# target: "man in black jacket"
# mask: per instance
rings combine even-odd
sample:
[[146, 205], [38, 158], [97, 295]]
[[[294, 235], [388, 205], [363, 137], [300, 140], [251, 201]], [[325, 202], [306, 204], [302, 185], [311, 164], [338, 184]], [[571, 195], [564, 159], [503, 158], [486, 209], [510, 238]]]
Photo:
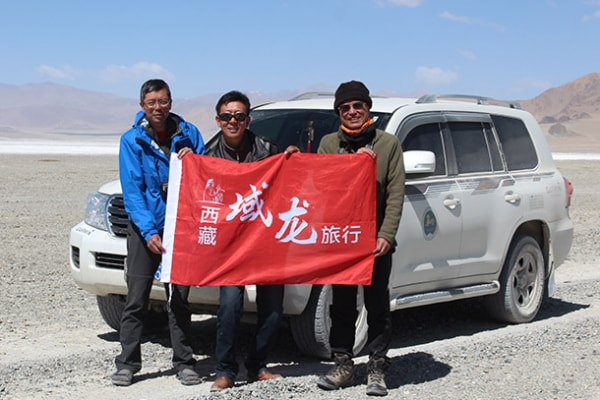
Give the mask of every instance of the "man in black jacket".
[[[257, 136], [247, 128], [250, 121], [250, 102], [247, 96], [238, 91], [230, 91], [220, 98], [216, 106], [216, 122], [221, 129], [216, 140], [211, 147], [207, 149], [206, 155], [244, 163], [262, 160], [279, 152], [276, 144], [265, 138]], [[267, 355], [276, 337], [283, 309], [284, 285], [257, 285], [256, 290], [257, 322], [256, 333], [249, 346], [245, 364], [247, 371], [247, 382], [280, 378], [282, 375], [270, 373], [266, 367]], [[244, 286], [221, 286], [217, 322], [216, 356], [217, 360], [216, 373], [217, 377], [209, 391], [219, 391], [234, 386], [234, 381], [239, 369], [236, 359], [236, 346], [239, 330], [240, 320], [243, 310]], [[294, 146], [289, 146], [284, 153], [289, 154], [300, 150]]]

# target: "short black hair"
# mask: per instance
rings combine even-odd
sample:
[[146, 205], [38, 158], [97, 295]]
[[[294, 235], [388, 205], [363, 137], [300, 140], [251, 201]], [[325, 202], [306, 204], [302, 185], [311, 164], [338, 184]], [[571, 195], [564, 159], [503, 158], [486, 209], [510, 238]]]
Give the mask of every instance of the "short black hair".
[[168, 96], [171, 101], [171, 93], [170, 89], [168, 85], [164, 80], [160, 79], [152, 79], [145, 82], [142, 86], [140, 90], [140, 102], [143, 102], [146, 94], [150, 92], [158, 91], [166, 88]]
[[233, 90], [228, 92], [221, 96], [216, 105], [216, 112], [218, 116], [221, 106], [226, 103], [238, 101], [244, 104], [246, 109], [246, 113], [249, 113], [250, 109], [250, 103], [249, 99], [245, 94], [237, 90]]

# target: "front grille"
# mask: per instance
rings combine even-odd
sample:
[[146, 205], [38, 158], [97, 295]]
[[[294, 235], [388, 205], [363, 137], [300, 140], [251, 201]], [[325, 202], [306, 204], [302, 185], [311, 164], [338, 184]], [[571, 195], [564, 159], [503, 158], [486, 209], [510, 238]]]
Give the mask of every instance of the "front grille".
[[78, 247], [72, 246], [71, 247], [71, 258], [73, 263], [75, 267], [79, 269], [80, 267], [80, 250]]
[[126, 211], [124, 205], [123, 197], [119, 195], [113, 197], [109, 200], [108, 209], [108, 214], [109, 230], [112, 235], [120, 237], [126, 237], [127, 234], [128, 216]]
[[124, 270], [125, 256], [121, 255], [106, 253], [95, 253], [95, 262], [98, 267], [112, 269], [117, 269]]

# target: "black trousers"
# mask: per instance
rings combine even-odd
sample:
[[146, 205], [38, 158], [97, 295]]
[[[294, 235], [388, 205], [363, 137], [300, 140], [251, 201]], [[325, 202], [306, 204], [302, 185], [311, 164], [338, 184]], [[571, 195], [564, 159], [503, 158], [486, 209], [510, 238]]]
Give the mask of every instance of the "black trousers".
[[[375, 259], [371, 285], [363, 287], [365, 306], [367, 310], [368, 335], [367, 348], [370, 356], [379, 357], [385, 357], [389, 348], [391, 341], [392, 328], [388, 285], [392, 262], [392, 250], [386, 254]], [[353, 356], [353, 348], [355, 340], [355, 324], [358, 314], [356, 301], [358, 285], [332, 285], [332, 292], [333, 296], [331, 310], [331, 317], [330, 344], [332, 353], [343, 353]]]
[[[148, 248], [146, 242], [136, 227], [130, 223], [128, 228], [127, 245], [127, 266], [126, 276], [128, 293], [120, 324], [120, 340], [122, 351], [115, 359], [117, 369], [128, 369], [134, 372], [138, 371], [142, 368], [141, 341], [143, 329], [143, 322], [147, 312], [149, 301], [149, 297], [155, 274], [161, 261], [161, 256], [153, 253]], [[172, 362], [174, 367], [178, 370], [193, 366], [195, 362], [190, 341], [191, 315], [188, 302], [189, 287], [180, 285], [165, 284], [165, 289], [168, 301], [168, 312], [169, 328], [173, 352]]]

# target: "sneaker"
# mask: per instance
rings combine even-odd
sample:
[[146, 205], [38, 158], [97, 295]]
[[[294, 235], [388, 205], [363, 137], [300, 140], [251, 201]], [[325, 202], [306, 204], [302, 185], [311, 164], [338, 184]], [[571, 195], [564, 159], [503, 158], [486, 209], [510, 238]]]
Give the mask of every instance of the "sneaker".
[[131, 370], [127, 369], [120, 369], [111, 375], [111, 380], [113, 385], [118, 386], [130, 386], [132, 383], [133, 377], [133, 373]]
[[199, 374], [193, 369], [189, 367], [181, 370], [177, 373], [177, 377], [183, 385], [195, 385], [201, 383], [201, 378]]
[[253, 383], [257, 381], [262, 381], [274, 379], [282, 378], [282, 375], [278, 374], [274, 374], [269, 371], [265, 368], [262, 368], [258, 374], [255, 374], [249, 373], [247, 377], [247, 383]]
[[389, 360], [385, 357], [370, 357], [367, 366], [368, 377], [367, 384], [366, 394], [372, 396], [386, 396], [388, 393], [385, 381], [385, 373], [389, 366]]
[[336, 353], [333, 358], [335, 363], [334, 367], [325, 375], [320, 377], [317, 383], [318, 387], [325, 390], [333, 390], [350, 386], [353, 384], [354, 374], [354, 364], [349, 354]]

